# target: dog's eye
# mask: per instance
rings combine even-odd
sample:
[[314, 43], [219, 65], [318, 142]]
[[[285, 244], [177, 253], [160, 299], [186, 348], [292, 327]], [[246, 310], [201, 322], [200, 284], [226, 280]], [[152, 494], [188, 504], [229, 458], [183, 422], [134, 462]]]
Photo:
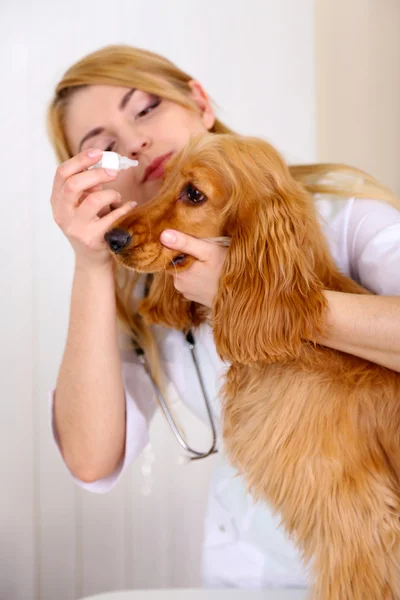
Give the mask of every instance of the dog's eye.
[[180, 198], [188, 201], [193, 204], [197, 204], [205, 202], [207, 199], [205, 195], [191, 184], [188, 184], [183, 190]]

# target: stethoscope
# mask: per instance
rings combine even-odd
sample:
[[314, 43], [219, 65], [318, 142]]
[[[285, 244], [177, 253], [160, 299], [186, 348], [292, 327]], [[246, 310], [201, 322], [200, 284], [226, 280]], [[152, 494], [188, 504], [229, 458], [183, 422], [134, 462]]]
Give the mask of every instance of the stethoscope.
[[191, 448], [180, 432], [165, 401], [160, 389], [152, 375], [144, 350], [135, 342], [134, 348], [139, 360], [143, 366], [152, 383], [153, 388], [157, 396], [160, 405], [176, 439], [184, 450], [191, 456], [187, 457], [191, 460], [205, 458], [218, 451], [216, 447], [217, 443], [217, 438], [216, 429], [207, 393], [205, 389], [204, 382], [195, 353], [195, 340], [192, 331], [190, 330], [185, 334], [186, 341], [191, 353], [207, 411], [210, 427], [212, 434], [212, 442], [208, 451], [200, 452]]
[[[186, 342], [190, 350], [207, 411], [210, 427], [212, 434], [212, 442], [210, 448], [204, 452], [200, 452], [190, 447], [179, 430], [166, 403], [159, 387], [153, 376], [143, 348], [137, 342], [132, 340], [135, 352], [150, 379], [160, 405], [171, 429], [176, 439], [184, 450], [189, 454], [189, 460], [195, 460], [205, 458], [217, 452], [217, 436], [216, 429], [207, 393], [205, 387], [204, 382], [195, 353], [195, 337], [190, 329], [185, 335]], [[147, 278], [145, 288], [145, 295], [146, 297], [149, 289], [149, 280]]]

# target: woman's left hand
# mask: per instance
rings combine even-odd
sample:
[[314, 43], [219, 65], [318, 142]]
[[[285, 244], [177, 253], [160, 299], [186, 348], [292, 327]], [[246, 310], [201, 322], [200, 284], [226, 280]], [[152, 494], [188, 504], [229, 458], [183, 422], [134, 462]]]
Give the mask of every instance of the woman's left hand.
[[183, 271], [179, 271], [174, 274], [174, 285], [177, 291], [181, 292], [186, 299], [193, 301], [211, 308], [217, 291], [219, 277], [221, 273], [227, 250], [228, 249], [216, 243], [204, 241], [175, 230], [166, 230], [161, 235], [161, 242], [167, 247], [189, 255], [197, 259], [190, 267]]

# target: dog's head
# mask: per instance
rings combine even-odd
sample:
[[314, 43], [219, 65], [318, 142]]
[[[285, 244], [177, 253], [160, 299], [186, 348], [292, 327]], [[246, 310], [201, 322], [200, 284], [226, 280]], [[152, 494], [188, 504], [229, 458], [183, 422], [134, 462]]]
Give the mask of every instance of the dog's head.
[[106, 234], [106, 239], [117, 261], [126, 267], [141, 272], [173, 271], [187, 268], [194, 259], [169, 249], [160, 243], [160, 233], [166, 229], [175, 229], [199, 238], [218, 238], [228, 234], [224, 218], [228, 202], [233, 193], [236, 170], [230, 167], [232, 147], [237, 136], [208, 134], [192, 139], [187, 146], [167, 163], [163, 185], [158, 195], [148, 203], [134, 209], [127, 215], [114, 224], [113, 229]]

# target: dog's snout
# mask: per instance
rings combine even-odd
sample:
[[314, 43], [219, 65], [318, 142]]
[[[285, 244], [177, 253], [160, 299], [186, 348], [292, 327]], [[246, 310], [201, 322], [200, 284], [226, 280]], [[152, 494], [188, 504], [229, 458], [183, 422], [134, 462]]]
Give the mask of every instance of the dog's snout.
[[127, 232], [123, 230], [118, 228], [114, 228], [105, 234], [104, 238], [107, 243], [112, 251], [116, 253], [120, 252], [122, 250], [127, 246], [131, 239], [131, 235]]

